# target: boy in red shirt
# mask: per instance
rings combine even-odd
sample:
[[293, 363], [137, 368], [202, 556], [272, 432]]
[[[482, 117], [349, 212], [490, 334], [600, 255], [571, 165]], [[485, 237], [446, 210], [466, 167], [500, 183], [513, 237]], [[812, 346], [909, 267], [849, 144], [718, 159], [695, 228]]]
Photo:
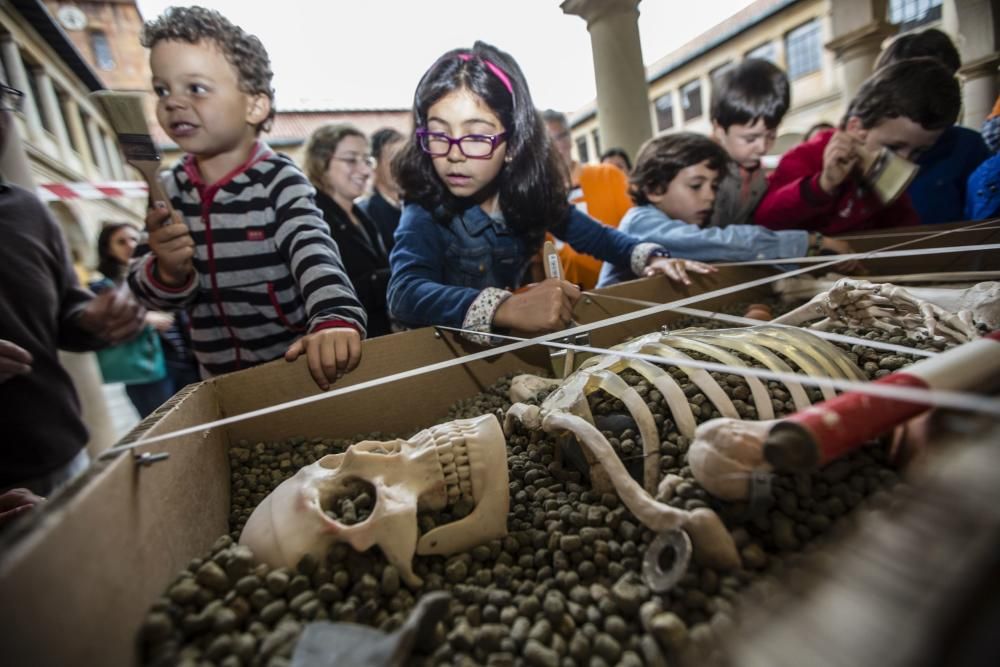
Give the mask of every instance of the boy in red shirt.
[[804, 229], [832, 234], [861, 230], [919, 224], [919, 219], [906, 193], [886, 207], [861, 179], [859, 147], [873, 153], [885, 147], [911, 162], [936, 142], [938, 138], [957, 118], [961, 103], [958, 82], [942, 64], [931, 58], [915, 58], [898, 62], [879, 70], [866, 81], [852, 100], [839, 129], [820, 133], [812, 140], [788, 151], [770, 178], [768, 191], [755, 212], [754, 222], [772, 229]]

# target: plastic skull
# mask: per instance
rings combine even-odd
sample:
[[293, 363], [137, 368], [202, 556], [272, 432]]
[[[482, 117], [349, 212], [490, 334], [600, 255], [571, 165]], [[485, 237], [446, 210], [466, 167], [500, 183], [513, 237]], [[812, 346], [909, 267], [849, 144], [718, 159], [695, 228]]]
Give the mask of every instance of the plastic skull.
[[[254, 509], [241, 534], [240, 543], [249, 546], [259, 560], [274, 566], [295, 567], [300, 559], [309, 553], [321, 561], [334, 542], [345, 542], [361, 552], [377, 544], [409, 585], [421, 585], [412, 568], [413, 555], [452, 554], [506, 535], [509, 493], [505, 438], [499, 423], [493, 414], [459, 420], [425, 429], [407, 440], [357, 442], [343, 454], [329, 455], [302, 469], [283, 482]], [[328, 516], [325, 509], [360, 479], [375, 488], [375, 506], [369, 518], [350, 526]], [[474, 502], [474, 509], [465, 517], [419, 535], [417, 516], [419, 510], [439, 511], [463, 499]]]

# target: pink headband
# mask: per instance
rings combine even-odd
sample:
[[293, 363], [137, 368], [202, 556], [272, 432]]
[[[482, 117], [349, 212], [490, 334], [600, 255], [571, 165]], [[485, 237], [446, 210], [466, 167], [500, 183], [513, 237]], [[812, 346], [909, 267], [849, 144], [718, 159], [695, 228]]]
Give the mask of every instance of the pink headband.
[[[484, 58], [479, 58], [483, 63], [503, 84], [513, 99], [514, 95], [511, 82], [507, 75], [498, 67]], [[463, 61], [468, 61], [474, 56], [471, 54], [459, 54], [458, 58]]]

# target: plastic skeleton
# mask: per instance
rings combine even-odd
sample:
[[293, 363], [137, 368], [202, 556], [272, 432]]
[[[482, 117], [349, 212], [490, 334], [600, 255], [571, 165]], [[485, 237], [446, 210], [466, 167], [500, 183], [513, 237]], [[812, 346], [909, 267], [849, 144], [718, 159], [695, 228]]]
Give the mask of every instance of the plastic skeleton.
[[[412, 567], [413, 555], [453, 554], [506, 535], [509, 504], [509, 491], [505, 438], [495, 415], [485, 415], [471, 419], [457, 420], [421, 431], [408, 440], [364, 441], [352, 445], [345, 453], [325, 456], [283, 482], [254, 509], [241, 534], [240, 543], [250, 547], [256, 558], [274, 567], [294, 567], [306, 553], [322, 560], [333, 542], [343, 541], [362, 552], [376, 543], [409, 585], [421, 584]], [[377, 496], [373, 513], [361, 523], [346, 525], [328, 516], [323, 509], [360, 478], [374, 486]], [[440, 511], [462, 499], [474, 501], [475, 509], [464, 518], [435, 528], [419, 536], [417, 515], [420, 510]]]
[[[646, 361], [621, 357], [612, 353], [588, 359], [538, 406], [517, 403], [506, 414], [505, 430], [509, 433], [516, 420], [530, 428], [553, 432], [569, 431], [575, 435], [591, 466], [591, 482], [596, 490], [615, 490], [629, 510], [645, 525], [657, 533], [682, 527], [691, 538], [696, 558], [707, 565], [722, 568], [739, 567], [739, 557], [731, 538], [718, 516], [708, 508], [684, 511], [654, 500], [659, 478], [659, 430], [646, 400], [617, 374], [629, 368], [640, 374], [663, 395], [681, 435], [693, 438], [697, 423], [681, 386], [662, 366]], [[789, 359], [808, 375], [857, 380], [866, 379], [853, 362], [838, 348], [804, 331], [781, 327], [763, 326], [732, 330], [687, 329], [667, 334], [657, 333], [646, 335], [611, 348], [625, 352], [658, 356], [678, 360], [690, 359], [687, 352], [701, 354], [716, 362], [738, 367], [748, 366], [734, 351], [776, 372], [796, 373], [782, 357]], [[643, 485], [635, 482], [603, 434], [596, 428], [586, 396], [600, 389], [621, 401], [634, 419], [642, 440], [644, 458]], [[706, 370], [681, 366], [682, 370], [724, 417], [740, 418], [731, 398]], [[724, 478], [724, 483], [747, 484], [747, 470], [741, 461], [736, 467], [717, 470], [718, 460], [688, 461], [700, 482], [699, 466], [708, 466], [705, 476]], [[746, 381], [759, 419], [774, 419], [772, 398], [760, 379], [747, 376]], [[811, 405], [805, 391], [798, 383], [785, 384], [797, 410]], [[834, 390], [823, 387], [824, 398], [833, 398]], [[511, 391], [521, 391], [518, 378]], [[660, 484], [670, 484], [669, 476]]]
[[[866, 392], [846, 392], [831, 400], [777, 420], [753, 421], [714, 419], [699, 425], [688, 452], [689, 461], [700, 459], [712, 461], [719, 470], [742, 468], [748, 470], [791, 472], [809, 472], [825, 465], [930, 409], [930, 405], [906, 399], [872, 395]], [[953, 347], [933, 357], [920, 360], [904, 369], [874, 381], [871, 385], [886, 388], [916, 388], [955, 391], [989, 388], [1000, 376], [1000, 330], [974, 341]], [[746, 499], [747, 486], [712, 487], [702, 484], [714, 494], [728, 500]]]
[[[800, 325], [819, 319], [814, 328], [827, 329], [835, 325], [854, 327], [873, 327], [892, 332], [914, 331], [918, 335], [926, 337], [940, 336], [956, 342], [966, 342], [980, 336], [976, 326], [982, 326], [989, 330], [1000, 328], [1000, 282], [983, 282], [966, 289], [936, 288], [904, 288], [888, 283], [874, 283], [842, 277], [830, 287], [828, 282], [812, 281], [815, 295], [809, 302], [772, 321], [779, 324]], [[783, 291], [805, 296], [810, 281], [799, 281], [784, 286]]]

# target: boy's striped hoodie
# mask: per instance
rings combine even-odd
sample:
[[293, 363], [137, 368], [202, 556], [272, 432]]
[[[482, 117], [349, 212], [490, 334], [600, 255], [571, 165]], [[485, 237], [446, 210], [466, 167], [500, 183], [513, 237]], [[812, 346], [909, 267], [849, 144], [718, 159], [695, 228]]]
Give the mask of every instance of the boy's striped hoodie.
[[165, 185], [173, 207], [182, 214], [195, 243], [194, 276], [187, 285], [172, 289], [157, 279], [155, 260], [144, 234], [130, 265], [129, 283], [140, 302], [155, 310], [187, 309], [191, 319], [192, 348], [205, 374], [214, 375], [244, 368], [282, 357], [291, 343], [306, 333], [329, 327], [354, 327], [364, 336], [366, 315], [353, 290], [328, 227], [314, 201], [315, 190], [293, 162], [258, 141], [247, 162], [215, 184], [203, 184], [192, 155], [187, 156], [166, 175]]

